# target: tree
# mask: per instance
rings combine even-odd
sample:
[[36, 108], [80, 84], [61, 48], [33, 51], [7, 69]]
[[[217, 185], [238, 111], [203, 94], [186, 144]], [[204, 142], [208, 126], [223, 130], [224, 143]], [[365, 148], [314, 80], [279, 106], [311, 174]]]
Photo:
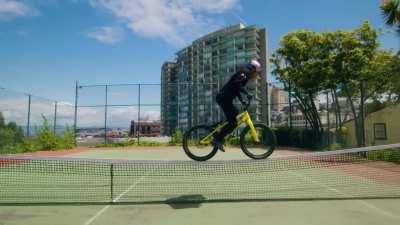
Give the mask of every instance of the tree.
[[338, 101], [338, 96], [345, 97], [349, 103], [356, 124], [356, 134], [358, 146], [363, 146], [363, 133], [364, 103], [369, 99], [391, 93], [398, 93], [400, 80], [399, 75], [399, 57], [388, 51], [378, 50], [378, 31], [373, 28], [369, 22], [364, 22], [361, 26], [353, 30], [318, 33], [310, 31], [298, 31], [290, 33], [284, 36], [281, 42], [281, 47], [274, 52], [271, 59], [274, 68], [273, 73], [286, 84], [290, 83], [296, 99], [302, 111], [315, 134], [322, 134], [321, 123], [314, 101], [319, 93], [331, 91], [334, 101], [335, 111], [339, 117], [339, 127], [341, 123], [341, 111]]
[[400, 0], [385, 0], [381, 6], [380, 8], [385, 19], [385, 23], [389, 26], [394, 27], [396, 28], [398, 33], [400, 34]]
[[283, 82], [290, 85], [299, 107], [315, 135], [318, 137], [322, 134], [322, 126], [315, 102], [319, 92], [325, 87], [328, 74], [332, 73], [330, 66], [329, 47], [327, 40], [324, 35], [315, 32], [304, 30], [300, 30], [285, 35], [280, 43], [281, 47], [274, 52], [272, 56], [271, 61], [274, 67], [273, 73]]
[[387, 88], [388, 94], [388, 101], [391, 102], [400, 103], [400, 54], [398, 54], [393, 56], [392, 60], [388, 67], [389, 70], [391, 70], [391, 76], [389, 77], [390, 81]]
[[364, 115], [363, 108], [365, 101], [377, 90], [373, 90], [369, 93], [362, 96], [367, 86], [372, 88], [377, 84], [384, 84], [382, 76], [375, 71], [381, 65], [375, 61], [381, 59], [382, 55], [377, 56], [377, 51], [379, 43], [377, 42], [378, 32], [371, 26], [369, 22], [365, 22], [359, 27], [350, 31], [341, 31], [331, 32], [326, 34], [329, 40], [330, 46], [330, 52], [329, 56], [331, 65], [330, 66], [333, 72], [329, 74], [327, 82], [327, 88], [331, 88], [340, 95], [346, 97], [351, 109], [355, 121], [357, 142], [358, 146], [362, 146], [363, 142], [363, 130], [362, 128]]

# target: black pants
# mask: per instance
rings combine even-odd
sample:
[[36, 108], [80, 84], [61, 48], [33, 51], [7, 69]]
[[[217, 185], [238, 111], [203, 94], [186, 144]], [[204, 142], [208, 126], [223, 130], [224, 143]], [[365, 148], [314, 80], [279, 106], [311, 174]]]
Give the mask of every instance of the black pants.
[[216, 99], [216, 100], [218, 104], [222, 109], [225, 115], [228, 122], [228, 124], [222, 128], [222, 130], [216, 135], [215, 139], [220, 142], [225, 138], [225, 136], [232, 132], [236, 127], [237, 125], [236, 116], [238, 115], [238, 111], [236, 107], [233, 104], [233, 99], [231, 98], [227, 98], [223, 96], [218, 95]]

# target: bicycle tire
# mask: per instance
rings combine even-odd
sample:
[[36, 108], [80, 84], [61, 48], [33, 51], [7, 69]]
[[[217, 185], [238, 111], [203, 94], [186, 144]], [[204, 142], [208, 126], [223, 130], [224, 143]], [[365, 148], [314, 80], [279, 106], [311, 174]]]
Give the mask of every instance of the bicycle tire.
[[262, 154], [254, 154], [250, 149], [250, 144], [246, 142], [246, 134], [250, 131], [250, 127], [248, 126], [245, 127], [240, 136], [240, 143], [242, 151], [249, 157], [253, 159], [264, 159], [270, 156], [273, 152], [276, 147], [277, 144], [276, 137], [273, 131], [267, 126], [263, 124], [254, 124], [255, 129], [260, 128], [262, 132], [260, 146], [265, 148], [266, 151]]
[[211, 145], [207, 146], [212, 148], [210, 152], [208, 154], [201, 156], [195, 154], [193, 150], [190, 149], [191, 147], [190, 143], [189, 143], [191, 139], [190, 138], [193, 133], [202, 129], [208, 134], [212, 132], [212, 130], [213, 130], [211, 126], [203, 125], [200, 125], [193, 127], [184, 133], [183, 140], [183, 148], [186, 155], [190, 158], [197, 161], [205, 161], [210, 159], [217, 153], [218, 149]]

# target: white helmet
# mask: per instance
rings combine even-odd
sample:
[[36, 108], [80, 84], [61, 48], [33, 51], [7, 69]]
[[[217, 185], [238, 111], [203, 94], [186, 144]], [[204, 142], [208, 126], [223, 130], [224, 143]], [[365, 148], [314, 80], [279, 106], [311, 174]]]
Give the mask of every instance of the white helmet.
[[262, 70], [261, 64], [255, 59], [254, 59], [250, 61], [247, 66], [248, 69], [255, 69], [257, 73], [258, 72], [261, 72]]

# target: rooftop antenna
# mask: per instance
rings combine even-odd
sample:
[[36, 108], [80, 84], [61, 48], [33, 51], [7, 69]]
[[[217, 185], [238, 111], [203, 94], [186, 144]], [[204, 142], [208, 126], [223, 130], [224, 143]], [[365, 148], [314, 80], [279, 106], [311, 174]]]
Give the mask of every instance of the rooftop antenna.
[[234, 12], [232, 12], [232, 14], [235, 18], [236, 16], [236, 20], [237, 19], [246, 26], [248, 25], [244, 19], [236, 13]]

